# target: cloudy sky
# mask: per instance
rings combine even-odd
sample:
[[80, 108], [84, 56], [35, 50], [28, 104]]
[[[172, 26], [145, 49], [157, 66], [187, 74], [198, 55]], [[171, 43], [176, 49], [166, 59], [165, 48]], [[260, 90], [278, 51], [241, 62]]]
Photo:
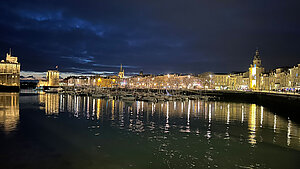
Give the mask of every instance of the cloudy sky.
[[18, 56], [21, 63], [22, 71], [27, 72], [43, 72], [58, 65], [61, 72], [76, 73], [113, 73], [118, 71], [121, 63], [125, 66], [125, 73], [135, 73], [141, 70], [147, 73], [169, 73], [174, 72], [189, 73], [246, 71], [253, 57], [256, 48], [260, 49], [263, 65], [268, 69], [284, 66], [293, 66], [300, 62], [300, 22], [299, 1], [284, 0], [211, 0], [207, 1], [195, 0], [112, 0], [103, 1], [99, 0], [16, 0], [12, 1], [2, 0], [0, 4], [0, 55], [3, 59], [5, 54], [12, 47], [14, 55]]

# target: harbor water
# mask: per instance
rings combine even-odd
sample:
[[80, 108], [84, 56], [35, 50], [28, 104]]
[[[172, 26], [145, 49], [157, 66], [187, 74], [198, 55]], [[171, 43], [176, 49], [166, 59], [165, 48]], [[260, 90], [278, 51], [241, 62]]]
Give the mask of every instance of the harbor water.
[[32, 169], [60, 169], [96, 169], [100, 168], [107, 169], [132, 168], [137, 169], [194, 168], [297, 168], [300, 157], [300, 125], [295, 119], [279, 116], [265, 107], [255, 104], [197, 100], [159, 102], [127, 101], [107, 99], [101, 99], [85, 96], [54, 94], [38, 94], [0, 93], [0, 168], [7, 169], [13, 168]]

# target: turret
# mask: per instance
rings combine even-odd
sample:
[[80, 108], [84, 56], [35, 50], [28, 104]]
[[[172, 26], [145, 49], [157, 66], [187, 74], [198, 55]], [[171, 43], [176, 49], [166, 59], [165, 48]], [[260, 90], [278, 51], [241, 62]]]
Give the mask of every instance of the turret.
[[124, 77], [124, 68], [123, 70], [122, 65], [121, 63], [120, 72], [118, 74], [119, 77], [122, 78]]
[[18, 63], [18, 58], [17, 57], [13, 57], [12, 54], [11, 50], [10, 48], [10, 52], [6, 54], [6, 62], [11, 63]]
[[256, 67], [261, 67], [261, 61], [259, 53], [259, 52], [258, 48], [255, 53], [255, 55], [253, 61], [253, 66]]

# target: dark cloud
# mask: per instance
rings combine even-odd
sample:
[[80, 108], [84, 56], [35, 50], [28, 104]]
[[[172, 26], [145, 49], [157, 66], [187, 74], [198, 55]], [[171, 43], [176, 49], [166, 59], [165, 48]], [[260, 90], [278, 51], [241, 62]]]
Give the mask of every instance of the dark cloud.
[[290, 66], [295, 65], [299, 62], [300, 26], [298, 19], [300, 15], [298, 8], [300, 3], [296, 1], [264, 0], [250, 0], [246, 1], [234, 0], [225, 1], [215, 0], [207, 1], [191, 0], [187, 1], [171, 0], [162, 1], [118, 0], [105, 1], [93, 0], [54, 0], [50, 1], [39, 0], [5, 1], [0, 3], [0, 55], [4, 55], [8, 48], [12, 47], [15, 55], [20, 57], [23, 71], [44, 71], [59, 65], [61, 71], [89, 73], [87, 72], [117, 72], [122, 62], [127, 72], [139, 72], [142, 68], [145, 72], [158, 73], [178, 72], [189, 73], [199, 73], [207, 71], [219, 72], [242, 71], [247, 69], [251, 61], [256, 47], [260, 48], [263, 63], [267, 69], [283, 66]]

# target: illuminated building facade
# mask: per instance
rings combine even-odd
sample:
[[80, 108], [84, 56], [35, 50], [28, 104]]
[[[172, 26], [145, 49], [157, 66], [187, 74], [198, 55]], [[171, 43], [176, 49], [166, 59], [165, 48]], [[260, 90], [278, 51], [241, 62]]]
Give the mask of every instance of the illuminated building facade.
[[211, 88], [219, 90], [224, 90], [228, 89], [233, 90], [243, 90], [248, 89], [249, 85], [249, 72], [240, 72], [242, 73], [236, 73], [228, 74], [222, 73], [224, 74], [217, 73], [215, 74], [211, 74], [212, 78], [211, 83]]
[[48, 70], [47, 75], [47, 76], [46, 80], [40, 80], [37, 86], [40, 87], [57, 87], [61, 86], [59, 84], [59, 71], [57, 70]]
[[137, 76], [125, 79], [127, 80], [126, 87], [131, 88], [145, 88], [166, 89], [198, 89], [202, 88], [201, 83], [202, 85], [202, 79], [198, 77], [190, 75], [188, 75], [166, 74], [168, 75], [162, 75], [156, 76], [152, 75], [144, 76]]
[[262, 68], [261, 61], [259, 54], [259, 52], [260, 51], [256, 50], [256, 53], [253, 60], [253, 64], [250, 65], [249, 72], [249, 88], [254, 90], [259, 89], [261, 89], [261, 85], [260, 80], [261, 76], [264, 71], [264, 68]]
[[56, 87], [59, 86], [59, 71], [57, 70], [48, 70], [47, 75], [48, 86]]
[[99, 76], [94, 76], [92, 77], [91, 78], [91, 82], [93, 83], [89, 84], [92, 86], [106, 88], [111, 88], [116, 87], [120, 85], [122, 81], [120, 77], [116, 76], [103, 77]]
[[65, 79], [66, 83], [67, 86], [84, 87], [90, 86], [94, 87], [98, 87], [109, 88], [116, 87], [120, 85], [122, 81], [122, 79], [117, 76], [101, 77], [103, 76], [73, 76]]
[[253, 90], [270, 91], [276, 91], [280, 90], [289, 91], [293, 91], [300, 90], [300, 78], [299, 76], [300, 72], [299, 70], [300, 64], [291, 68], [286, 67], [284, 68], [278, 68], [266, 73], [261, 63], [260, 55], [257, 49], [254, 57], [253, 62], [250, 66], [249, 71], [240, 73], [222, 74], [217, 74], [212, 73], [211, 75], [212, 77], [211, 89], [224, 90], [224, 89], [235, 90], [245, 90], [249, 89]]
[[84, 86], [89, 86], [91, 83], [91, 77], [81, 76], [75, 77], [77, 76], [73, 76], [66, 78], [65, 81], [68, 87], [69, 86], [79, 86], [77, 87]]
[[215, 73], [217, 74], [213, 74], [212, 77], [212, 82], [210, 83], [214, 83], [210, 86], [212, 87], [213, 85], [215, 89], [228, 89], [230, 82], [229, 84], [230, 76], [230, 75], [223, 73], [225, 74]]
[[0, 86], [4, 88], [6, 87], [10, 87], [14, 89], [19, 90], [20, 84], [20, 63], [18, 63], [18, 58], [11, 55], [11, 52], [6, 54], [6, 60], [1, 60], [0, 65]]
[[249, 84], [249, 72], [242, 72], [244, 73], [240, 73], [234, 74], [235, 78], [235, 82], [231, 88], [231, 89], [236, 90], [244, 90], [248, 88]]
[[288, 87], [295, 87], [300, 88], [300, 64], [296, 65], [298, 66], [294, 66], [294, 67], [289, 69], [288, 84], [287, 83]]
[[117, 76], [94, 76], [86, 77], [88, 76], [70, 77], [65, 79], [67, 86], [87, 86], [107, 88], [117, 87], [132, 88], [140, 88], [145, 89], [149, 88], [158, 89], [204, 89], [227, 90], [261, 90], [265, 91], [284, 90], [295, 91], [300, 89], [300, 64], [291, 68], [278, 68], [267, 73], [266, 74], [263, 67], [262, 67], [260, 55], [258, 50], [256, 50], [253, 62], [250, 66], [249, 71], [243, 72], [236, 72], [228, 74], [226, 73], [217, 73], [207, 72], [197, 75], [168, 74], [160, 75], [145, 75], [141, 72], [139, 75], [128, 77], [124, 77], [124, 70], [121, 65], [120, 71]]

